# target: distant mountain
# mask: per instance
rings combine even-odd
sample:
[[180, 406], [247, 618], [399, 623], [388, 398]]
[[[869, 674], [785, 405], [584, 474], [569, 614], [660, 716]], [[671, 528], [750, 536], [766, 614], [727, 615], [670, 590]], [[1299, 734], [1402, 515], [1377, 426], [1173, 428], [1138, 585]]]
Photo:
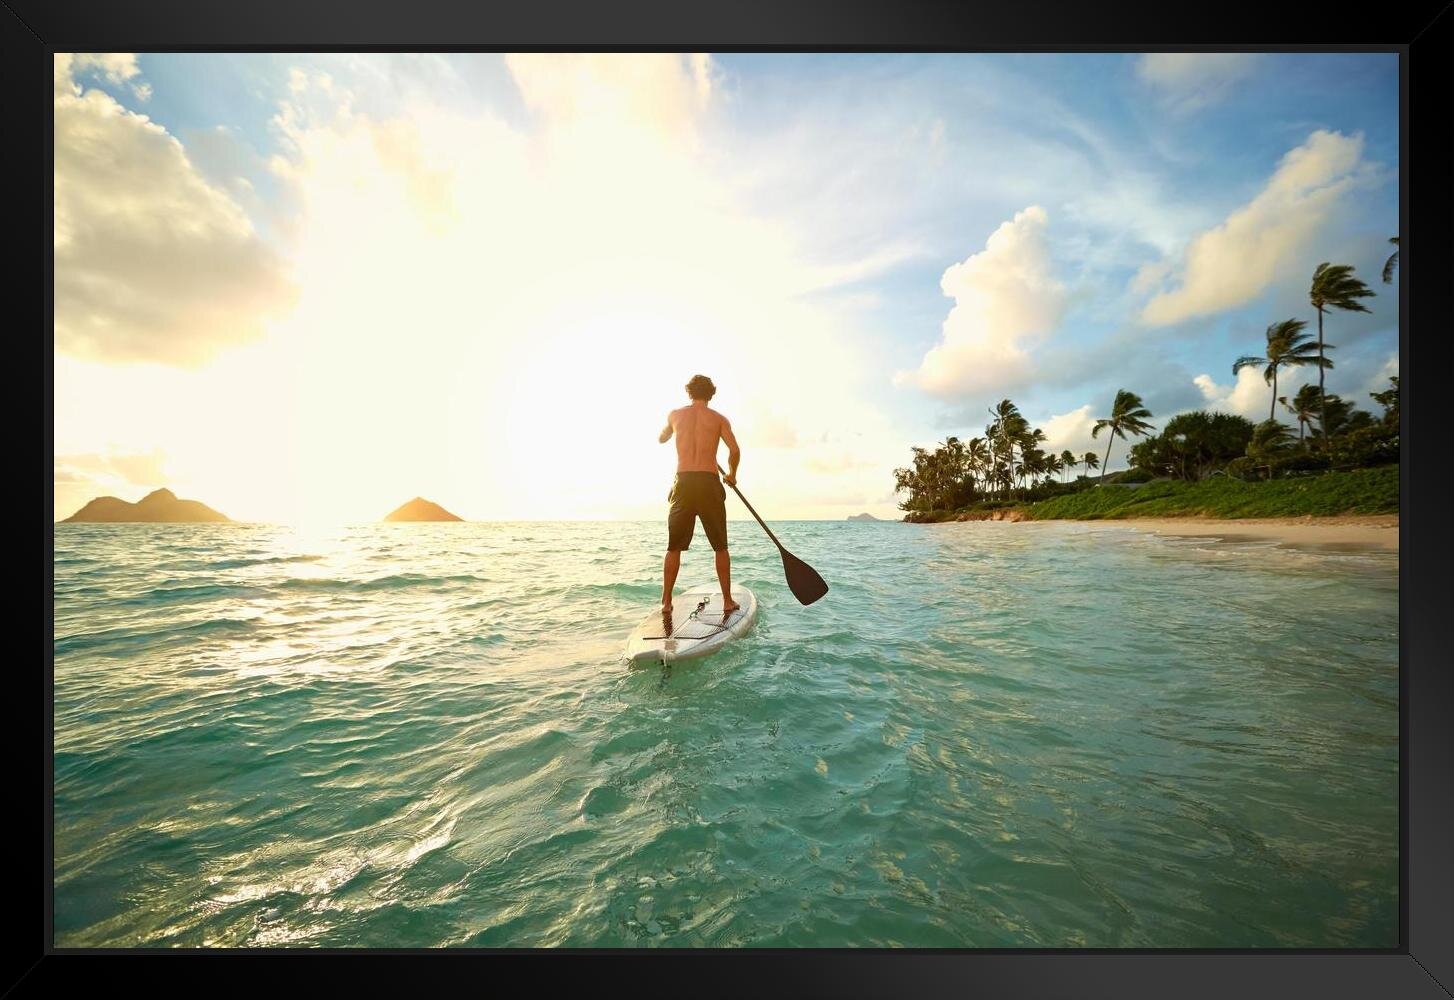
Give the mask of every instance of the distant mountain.
[[391, 522], [462, 521], [463, 519], [449, 512], [437, 504], [416, 496], [386, 516], [383, 521]]
[[195, 500], [180, 500], [170, 490], [163, 488], [149, 494], [136, 503], [131, 503], [112, 496], [105, 496], [94, 499], [61, 523], [82, 522], [122, 523], [127, 522], [175, 523], [230, 522], [230, 518]]
[[850, 515], [845, 519], [849, 521], [879, 521], [880, 519], [868, 513], [862, 513], [855, 515]]

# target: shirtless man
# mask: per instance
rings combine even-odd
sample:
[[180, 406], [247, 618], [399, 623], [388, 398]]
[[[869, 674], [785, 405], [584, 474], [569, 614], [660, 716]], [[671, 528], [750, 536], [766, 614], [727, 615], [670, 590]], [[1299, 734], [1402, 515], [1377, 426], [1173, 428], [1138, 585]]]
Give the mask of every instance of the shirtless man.
[[673, 588], [680, 567], [681, 553], [689, 547], [698, 516], [715, 555], [716, 570], [722, 590], [724, 615], [739, 607], [731, 597], [730, 566], [725, 517], [725, 490], [719, 481], [716, 457], [719, 441], [727, 443], [729, 451], [728, 472], [722, 475], [722, 482], [735, 486], [741, 452], [727, 418], [707, 405], [716, 392], [713, 382], [705, 375], [696, 375], [685, 386], [691, 404], [669, 412], [666, 426], [660, 433], [659, 442], [664, 443], [676, 434], [677, 472], [669, 498], [671, 503], [668, 519], [669, 543], [665, 557], [662, 605], [664, 614], [670, 615]]

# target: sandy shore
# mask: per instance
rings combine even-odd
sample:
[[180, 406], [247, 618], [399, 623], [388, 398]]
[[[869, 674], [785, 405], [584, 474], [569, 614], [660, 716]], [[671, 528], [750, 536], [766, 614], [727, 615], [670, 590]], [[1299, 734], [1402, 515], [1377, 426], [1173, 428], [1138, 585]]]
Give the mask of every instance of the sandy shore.
[[1123, 525], [1166, 535], [1215, 537], [1246, 540], [1273, 540], [1284, 544], [1344, 548], [1376, 548], [1394, 551], [1399, 549], [1398, 515], [1355, 516], [1346, 515], [1326, 517], [1220, 519], [1195, 517], [1110, 519], [1086, 523]]

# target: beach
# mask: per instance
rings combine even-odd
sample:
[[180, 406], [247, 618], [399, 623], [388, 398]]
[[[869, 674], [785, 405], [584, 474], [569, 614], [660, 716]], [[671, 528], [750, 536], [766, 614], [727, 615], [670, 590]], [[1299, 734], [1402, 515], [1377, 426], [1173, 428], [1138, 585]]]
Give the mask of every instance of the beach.
[[1192, 517], [1168, 518], [1129, 518], [1114, 522], [1163, 535], [1182, 536], [1206, 536], [1240, 540], [1268, 540], [1287, 545], [1341, 548], [1373, 548], [1397, 552], [1399, 548], [1399, 519], [1397, 515], [1346, 515], [1326, 517], [1311, 517], [1225, 519]]

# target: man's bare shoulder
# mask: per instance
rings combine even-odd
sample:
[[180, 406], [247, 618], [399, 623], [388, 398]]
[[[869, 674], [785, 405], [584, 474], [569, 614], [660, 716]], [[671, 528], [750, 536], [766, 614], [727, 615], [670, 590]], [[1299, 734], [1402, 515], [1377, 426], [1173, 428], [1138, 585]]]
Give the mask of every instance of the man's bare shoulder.
[[726, 415], [709, 407], [708, 412], [712, 414], [715, 418], [723, 424], [730, 424], [730, 422], [726, 416]]

